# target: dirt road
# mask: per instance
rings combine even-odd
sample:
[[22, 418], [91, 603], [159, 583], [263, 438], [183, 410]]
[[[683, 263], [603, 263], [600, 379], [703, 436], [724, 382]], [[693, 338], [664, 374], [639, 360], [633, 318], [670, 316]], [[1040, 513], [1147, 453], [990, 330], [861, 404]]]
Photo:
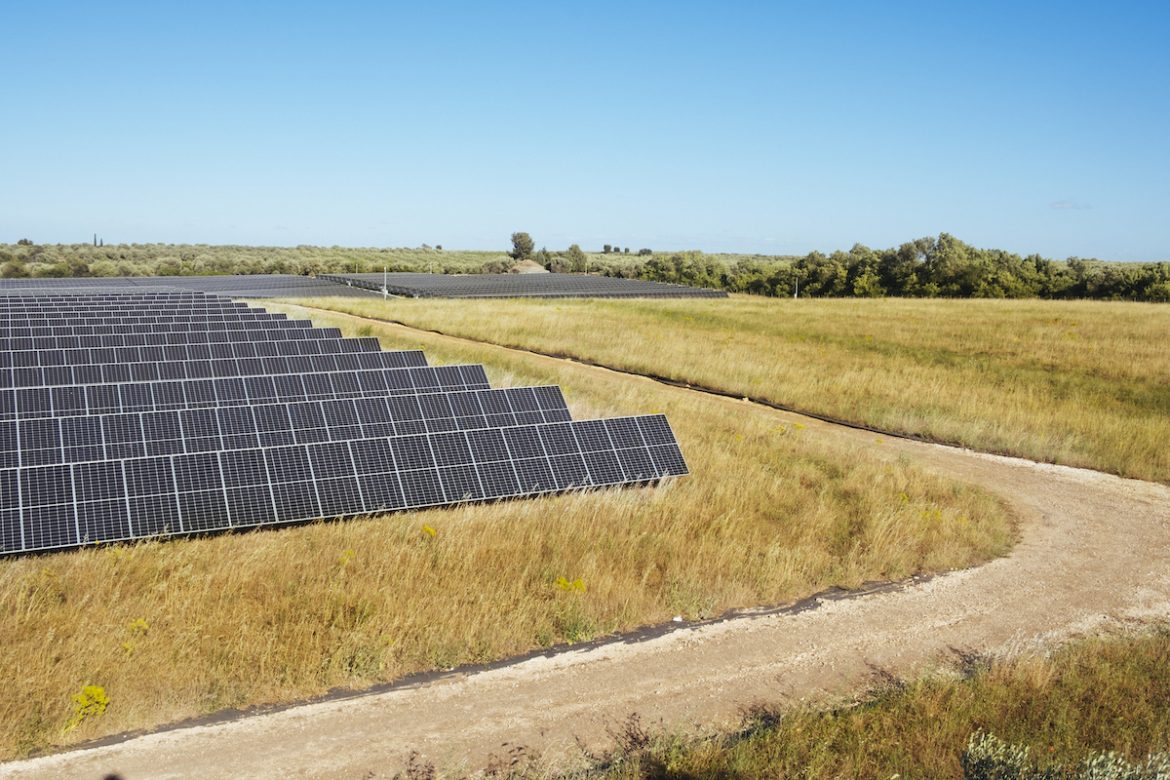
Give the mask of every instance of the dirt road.
[[[350, 699], [317, 703], [228, 722], [155, 733], [116, 744], [0, 765], [0, 778], [99, 777], [115, 772], [127, 780], [197, 776], [201, 778], [276, 777], [355, 778], [393, 776], [413, 750], [445, 773], [482, 770], [493, 760], [508, 762], [520, 748], [548, 763], [581, 760], [578, 741], [595, 748], [610, 743], [608, 732], [634, 712], [647, 724], [711, 728], [736, 722], [743, 709], [753, 704], [847, 693], [866, 683], [875, 667], [906, 676], [945, 663], [956, 651], [1007, 652], [1091, 631], [1111, 622], [1170, 618], [1170, 488], [1083, 470], [1040, 464], [911, 441], [886, 439], [887, 457], [904, 456], [932, 471], [982, 486], [1005, 497], [1019, 515], [1022, 539], [1009, 557], [895, 590], [828, 602], [812, 610], [741, 618], [675, 631], [640, 643], [617, 643], [528, 660], [511, 666]], [[779, 419], [798, 420], [823, 436], [871, 438], [875, 435], [777, 411]]]

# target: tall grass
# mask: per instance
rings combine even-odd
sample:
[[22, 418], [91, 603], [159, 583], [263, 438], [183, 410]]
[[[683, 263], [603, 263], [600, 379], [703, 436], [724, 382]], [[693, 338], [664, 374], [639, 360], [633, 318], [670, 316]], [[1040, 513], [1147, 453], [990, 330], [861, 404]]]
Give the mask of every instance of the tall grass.
[[693, 740], [654, 734], [648, 745], [616, 755], [611, 766], [594, 774], [614, 779], [678, 777], [699, 778], [962, 778], [960, 760], [971, 734], [982, 731], [1030, 749], [1031, 756], [1044, 768], [1072, 767], [1097, 752], [1116, 751], [1136, 763], [1170, 748], [1170, 635], [1164, 628], [1146, 635], [1085, 640], [1048, 656], [1032, 655], [973, 667], [967, 680], [937, 677], [906, 684], [888, 682], [858, 704], [826, 712], [754, 713], [740, 735]]
[[[655, 488], [602, 492], [411, 513], [253, 533], [100, 548], [0, 562], [0, 757], [231, 707], [299, 699], [338, 686], [360, 686], [414, 672], [494, 659], [561, 642], [574, 642], [671, 618], [712, 616], [729, 608], [782, 602], [831, 586], [966, 566], [1004, 552], [1013, 537], [1009, 518], [992, 498], [879, 457], [876, 444], [845, 445], [821, 440], [769, 411], [575, 365], [423, 335], [408, 341], [377, 324], [370, 329], [389, 348], [423, 347], [434, 362], [486, 362], [494, 385], [560, 383], [576, 417], [665, 411], [675, 428], [694, 475]], [[109, 700], [105, 710], [66, 732], [83, 686], [100, 686]], [[338, 314], [318, 319], [353, 332], [364, 323]]]
[[983, 450], [1102, 470], [1137, 478], [1170, 482], [1170, 308], [1135, 303], [967, 300], [782, 300], [735, 296], [731, 300], [444, 301], [317, 299], [315, 305], [397, 320], [453, 334], [581, 358], [765, 399], [816, 413]]

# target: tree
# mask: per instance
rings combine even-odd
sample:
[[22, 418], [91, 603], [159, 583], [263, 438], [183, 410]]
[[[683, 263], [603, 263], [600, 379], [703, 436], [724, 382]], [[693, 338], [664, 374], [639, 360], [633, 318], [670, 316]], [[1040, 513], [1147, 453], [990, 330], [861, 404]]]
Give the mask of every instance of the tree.
[[612, 245], [608, 244], [604, 244], [603, 247], [603, 254], [607, 254], [611, 253], [612, 247]]
[[585, 272], [588, 261], [587, 257], [578, 244], [572, 244], [566, 252], [566, 261], [567, 270], [571, 272]]
[[24, 264], [19, 259], [13, 258], [5, 262], [0, 267], [0, 277], [7, 278], [24, 278], [28, 276], [27, 270]]
[[637, 254], [640, 256], [648, 256], [653, 254], [651, 249], [646, 248], [639, 249]]
[[34, 242], [27, 238], [22, 238], [17, 241], [17, 244], [23, 246], [32, 246]]
[[526, 232], [514, 232], [511, 237], [513, 251], [509, 254], [514, 260], [519, 261], [529, 258], [532, 254], [534, 249], [534, 242], [531, 236]]

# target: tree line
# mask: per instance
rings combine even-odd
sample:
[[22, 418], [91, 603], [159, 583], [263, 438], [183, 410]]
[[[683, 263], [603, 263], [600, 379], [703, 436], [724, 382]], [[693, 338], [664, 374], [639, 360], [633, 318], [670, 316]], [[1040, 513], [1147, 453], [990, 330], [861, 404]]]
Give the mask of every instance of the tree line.
[[427, 271], [439, 273], [504, 273], [519, 259], [531, 260], [554, 272], [583, 272], [674, 283], [768, 296], [864, 297], [1044, 298], [1170, 301], [1170, 263], [1122, 263], [1076, 258], [1060, 260], [973, 247], [948, 234], [907, 242], [895, 248], [874, 250], [859, 244], [846, 251], [810, 253], [801, 257], [714, 255], [693, 251], [673, 253], [631, 252], [586, 252], [575, 244], [562, 251], [537, 250], [528, 233], [514, 233], [511, 252], [443, 250], [437, 247], [406, 248], [274, 247], [144, 244], [92, 246], [88, 244], [40, 245], [26, 239], [0, 247], [0, 276], [5, 278], [283, 273], [302, 274], [389, 271]]
[[633, 269], [613, 269], [615, 275], [768, 296], [859, 297], [1040, 298], [1057, 299], [1092, 299], [1170, 302], [1170, 263], [1120, 263], [1078, 258], [1057, 261], [1033, 254], [1025, 257], [1002, 250], [975, 248], [944, 232], [936, 238], [922, 238], [893, 248], [876, 250], [860, 245], [827, 255], [815, 251], [797, 259], [742, 259], [726, 264], [696, 251], [655, 256]]

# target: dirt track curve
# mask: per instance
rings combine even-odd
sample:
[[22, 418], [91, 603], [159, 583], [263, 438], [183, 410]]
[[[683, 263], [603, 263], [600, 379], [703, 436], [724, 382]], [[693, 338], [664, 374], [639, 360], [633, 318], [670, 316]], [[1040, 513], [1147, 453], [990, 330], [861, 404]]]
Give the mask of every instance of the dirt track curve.
[[[615, 726], [637, 712], [644, 723], [676, 728], [730, 726], [752, 704], [847, 693], [867, 683], [876, 667], [902, 676], [924, 671], [962, 651], [1007, 652], [1088, 632], [1110, 623], [1170, 618], [1170, 488], [1084, 470], [1041, 464], [907, 440], [888, 440], [887, 457], [903, 455], [934, 472], [984, 487], [1004, 497], [1019, 516], [1021, 540], [1008, 557], [901, 588], [822, 604], [800, 612], [749, 616], [675, 631], [638, 643], [619, 642], [532, 659], [500, 668], [347, 699], [316, 703], [221, 723], [164, 731], [113, 744], [0, 765], [0, 778], [101, 777], [113, 772], [126, 779], [196, 777], [205, 778], [276, 777], [355, 778], [392, 776], [415, 750], [446, 773], [481, 770], [519, 745], [549, 762], [581, 760], [579, 743], [603, 748]], [[800, 421], [823, 436], [870, 438], [874, 435], [776, 410], [778, 418]]]

